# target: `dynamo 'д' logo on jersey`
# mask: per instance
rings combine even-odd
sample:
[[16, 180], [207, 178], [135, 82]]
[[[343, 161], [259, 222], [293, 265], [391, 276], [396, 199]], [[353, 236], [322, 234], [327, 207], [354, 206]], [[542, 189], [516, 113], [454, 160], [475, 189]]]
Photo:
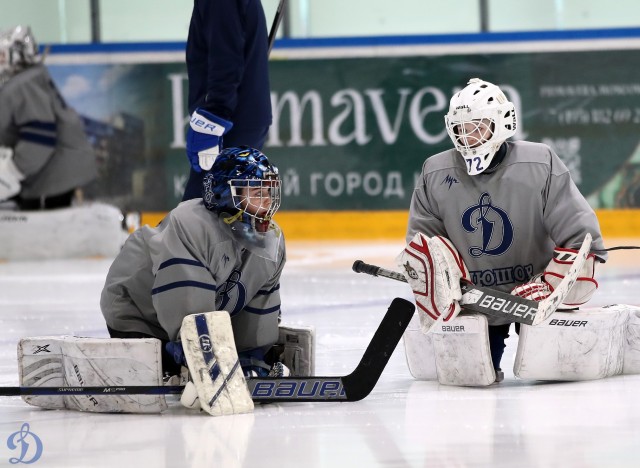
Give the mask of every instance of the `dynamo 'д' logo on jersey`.
[[491, 197], [486, 191], [479, 196], [478, 203], [467, 208], [462, 215], [462, 226], [466, 232], [473, 233], [480, 230], [482, 241], [482, 245], [478, 246], [471, 246], [468, 253], [475, 258], [484, 255], [496, 256], [504, 254], [509, 248], [513, 241], [513, 226], [506, 211], [492, 204]]

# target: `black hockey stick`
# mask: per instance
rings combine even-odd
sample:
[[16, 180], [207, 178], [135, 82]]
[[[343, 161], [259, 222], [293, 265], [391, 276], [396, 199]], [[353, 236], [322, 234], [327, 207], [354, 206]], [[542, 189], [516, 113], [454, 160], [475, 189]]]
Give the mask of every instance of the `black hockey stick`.
[[[466, 310], [502, 318], [508, 317], [510, 321], [531, 325], [536, 325], [547, 319], [558, 307], [562, 303], [577, 279], [579, 272], [589, 253], [592, 239], [591, 234], [586, 234], [584, 241], [571, 267], [564, 278], [549, 297], [539, 302], [526, 299], [513, 295], [461, 281], [462, 296], [460, 303]], [[402, 274], [356, 260], [352, 267], [355, 272], [364, 273], [376, 276], [381, 276], [404, 282], [408, 282]]]
[[[248, 386], [253, 400], [257, 402], [307, 402], [330, 401], [357, 401], [366, 397], [374, 388], [413, 315], [415, 307], [412, 303], [397, 297], [392, 302], [355, 370], [347, 376], [325, 377], [310, 377], [256, 378], [248, 379]], [[180, 386], [114, 386], [110, 387], [0, 387], [0, 396], [41, 395], [80, 395], [96, 394], [111, 395], [142, 394], [153, 395], [181, 393], [184, 387]]]
[[286, 0], [280, 0], [277, 8], [271, 28], [269, 33], [268, 42], [268, 56], [269, 56], [274, 44], [277, 33], [281, 22], [284, 15]]

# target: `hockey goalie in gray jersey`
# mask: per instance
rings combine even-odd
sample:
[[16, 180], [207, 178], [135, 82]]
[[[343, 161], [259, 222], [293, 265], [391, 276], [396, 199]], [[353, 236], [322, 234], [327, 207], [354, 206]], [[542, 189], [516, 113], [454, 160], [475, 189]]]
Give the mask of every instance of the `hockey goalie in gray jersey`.
[[83, 187], [97, 177], [95, 157], [84, 130], [83, 124], [76, 112], [63, 100], [44, 64], [34, 37], [29, 27], [18, 26], [0, 34], [0, 201], [13, 200], [21, 210], [45, 209], [67, 207], [71, 205], [75, 189]]
[[[254, 406], [244, 377], [256, 376], [307, 376], [313, 374], [313, 350], [314, 332], [311, 327], [294, 327], [281, 324], [280, 278], [286, 259], [284, 235], [273, 219], [281, 204], [281, 187], [277, 168], [258, 150], [247, 147], [225, 148], [216, 158], [211, 169], [204, 176], [203, 197], [183, 202], [170, 212], [157, 227], [144, 226], [131, 234], [110, 267], [101, 296], [100, 305], [111, 339], [59, 338], [46, 337], [23, 340], [18, 348], [22, 385], [131, 385], [159, 385], [163, 377], [179, 375], [188, 365], [189, 377], [180, 401], [187, 407], [199, 408], [213, 415], [233, 414], [251, 411]], [[158, 412], [168, 407], [162, 396], [100, 396], [88, 398], [77, 397], [25, 397], [30, 404], [52, 408], [66, 408], [97, 412]], [[56, 349], [44, 359], [32, 349]], [[52, 361], [60, 361], [61, 371], [51, 372]]]
[[[0, 34], [0, 215], [0, 260], [32, 260], [103, 256], [112, 257], [117, 254], [127, 234], [122, 227], [122, 212], [114, 206], [104, 203], [84, 203], [84, 197], [75, 196], [96, 178], [97, 171], [95, 155], [87, 137], [82, 120], [63, 98], [44, 64], [44, 54], [40, 54], [34, 36], [29, 27], [18, 26]], [[20, 211], [18, 224], [15, 212]]]
[[[260, 151], [247, 147], [225, 148], [216, 158], [212, 168], [204, 177], [203, 197], [181, 203], [156, 228], [144, 227], [132, 234], [110, 268], [101, 299], [101, 307], [112, 338], [155, 337], [164, 343], [163, 368], [170, 372], [178, 370], [184, 352], [195, 380], [185, 339], [184, 318], [216, 309], [230, 318], [232, 333], [224, 338], [231, 341], [222, 346], [237, 348], [240, 365], [246, 376], [281, 375], [286, 368], [265, 356], [280, 338], [280, 278], [286, 259], [284, 236], [273, 218], [281, 203], [281, 191], [278, 171]], [[194, 388], [190, 387], [194, 401], [189, 402], [186, 390], [182, 401], [189, 406], [196, 405]], [[245, 402], [253, 408], [249, 399]]]
[[[438, 319], [453, 320], [461, 309], [459, 279], [530, 299], [541, 300], [547, 298], [568, 272], [571, 260], [588, 232], [593, 238], [591, 251], [575, 285], [564, 302], [567, 308], [575, 308], [588, 301], [598, 286], [594, 276], [596, 263], [606, 261], [606, 255], [596, 215], [571, 179], [569, 170], [547, 145], [523, 141], [505, 141], [515, 134], [517, 122], [515, 107], [496, 85], [476, 78], [452, 97], [445, 119], [446, 128], [455, 148], [430, 157], [425, 162], [411, 201], [406, 248], [398, 257], [398, 265], [407, 273], [409, 268], [427, 269], [419, 279], [416, 274], [405, 274], [415, 293], [423, 332], [432, 331], [436, 356], [442, 359], [437, 368], [438, 379], [443, 383], [466, 385], [485, 385], [501, 380], [501, 361], [510, 325], [509, 317], [467, 316], [467, 332], [477, 329], [478, 347], [470, 346], [462, 337], [455, 354], [443, 348], [454, 342], [454, 337], [444, 339], [442, 334], [456, 327], [443, 327]], [[406, 342], [409, 365], [414, 375], [419, 374], [424, 354], [420, 347], [423, 339], [409, 330]], [[462, 349], [473, 350], [474, 357], [466, 369], [462, 363], [444, 362], [443, 356], [462, 355]], [[468, 371], [472, 377], [466, 381], [455, 377]], [[474, 358], [481, 354], [486, 357], [481, 364]], [[454, 322], [462, 327], [457, 330], [465, 330], [464, 323]]]
[[[240, 354], [246, 356], [248, 369], [263, 369], [264, 353], [277, 341], [280, 312], [280, 276], [286, 260], [284, 237], [279, 227], [271, 218], [280, 206], [280, 182], [277, 170], [260, 151], [246, 147], [225, 149], [217, 158], [213, 167], [205, 176], [203, 198], [183, 202], [168, 214], [158, 227], [143, 227], [131, 235], [109, 270], [101, 300], [102, 312], [113, 337], [149, 336], [159, 338], [165, 343], [178, 341], [183, 318], [191, 314], [215, 310], [226, 310], [230, 313], [236, 345]], [[167, 369], [171, 369], [173, 357], [166, 353], [164, 359]]]

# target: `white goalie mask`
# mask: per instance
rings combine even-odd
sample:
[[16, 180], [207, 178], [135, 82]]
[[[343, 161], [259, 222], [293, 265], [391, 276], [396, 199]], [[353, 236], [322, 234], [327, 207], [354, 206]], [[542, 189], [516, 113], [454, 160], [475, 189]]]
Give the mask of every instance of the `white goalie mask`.
[[0, 33], [0, 82], [5, 81], [19, 71], [30, 66], [41, 63], [43, 58], [38, 52], [38, 46], [29, 26], [17, 26], [9, 30]]
[[467, 86], [451, 98], [449, 110], [445, 117], [446, 129], [453, 143], [465, 160], [468, 174], [473, 176], [481, 173], [488, 168], [502, 143], [516, 133], [516, 114], [514, 105], [506, 97], [499, 87], [493, 84], [474, 77], [469, 81]]

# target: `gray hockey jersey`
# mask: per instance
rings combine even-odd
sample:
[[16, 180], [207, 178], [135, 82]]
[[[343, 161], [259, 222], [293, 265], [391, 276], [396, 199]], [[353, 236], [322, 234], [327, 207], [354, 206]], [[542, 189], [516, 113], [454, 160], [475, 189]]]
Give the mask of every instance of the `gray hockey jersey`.
[[230, 313], [237, 351], [244, 351], [273, 345], [277, 341], [280, 310], [280, 278], [286, 257], [284, 239], [279, 228], [274, 222], [270, 231], [278, 246], [271, 258], [261, 254], [259, 240], [246, 239], [239, 241], [233, 227], [224, 223], [221, 216], [206, 209], [200, 198], [180, 203], [156, 228], [145, 226], [131, 234], [109, 270], [101, 298], [101, 308], [108, 327], [125, 332], [140, 332], [165, 340], [178, 340], [182, 319], [190, 314], [226, 309]]
[[68, 106], [60, 95], [45, 66], [37, 65], [20, 72], [14, 76], [0, 88], [0, 146], [6, 146], [14, 149], [14, 164], [26, 176], [22, 183], [21, 197], [29, 199], [58, 195], [82, 186], [93, 180], [97, 176], [95, 157], [85, 133], [83, 124], [76, 112]]
[[[593, 210], [574, 184], [566, 167], [555, 153], [546, 145], [523, 141], [506, 142], [506, 157], [492, 172], [471, 176], [466, 171], [463, 158], [453, 149], [434, 155], [426, 160], [412, 198], [407, 235], [407, 243], [418, 231], [430, 236], [441, 235], [451, 240], [462, 256], [475, 284], [509, 292], [517, 285], [528, 281], [533, 275], [541, 273], [552, 257], [554, 246], [578, 249], [588, 231], [593, 237], [592, 250], [601, 261], [606, 261], [603, 242], [597, 218]], [[490, 324], [507, 323], [490, 319]]]

